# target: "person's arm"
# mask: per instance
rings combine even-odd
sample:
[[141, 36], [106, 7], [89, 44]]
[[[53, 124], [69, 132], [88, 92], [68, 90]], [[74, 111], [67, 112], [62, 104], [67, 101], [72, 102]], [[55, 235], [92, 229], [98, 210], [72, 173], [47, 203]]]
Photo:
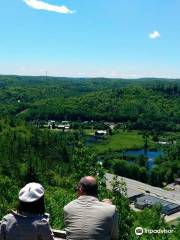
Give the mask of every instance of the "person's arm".
[[5, 240], [6, 238], [6, 221], [4, 218], [0, 224], [0, 240]]
[[117, 240], [119, 236], [119, 232], [118, 221], [118, 213], [116, 209], [113, 217], [112, 225], [111, 234], [111, 240]]
[[47, 220], [46, 219], [42, 219], [40, 223], [38, 225], [38, 236], [39, 238], [37, 239], [44, 240], [54, 240], [54, 235]]

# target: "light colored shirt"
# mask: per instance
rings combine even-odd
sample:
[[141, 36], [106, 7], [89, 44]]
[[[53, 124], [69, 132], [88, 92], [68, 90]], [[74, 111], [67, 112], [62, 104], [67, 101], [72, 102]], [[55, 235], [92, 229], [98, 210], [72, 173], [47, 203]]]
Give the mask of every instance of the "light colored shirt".
[[45, 216], [37, 215], [30, 215], [32, 214], [21, 215], [13, 211], [12, 212], [4, 217], [1, 223], [0, 228], [0, 240], [54, 240], [53, 234], [50, 228], [48, 221], [48, 216], [44, 215]]
[[113, 205], [101, 202], [97, 198], [90, 196], [81, 196], [64, 207], [64, 214], [65, 228], [68, 240], [111, 240], [118, 239], [118, 219], [116, 209], [117, 208]]

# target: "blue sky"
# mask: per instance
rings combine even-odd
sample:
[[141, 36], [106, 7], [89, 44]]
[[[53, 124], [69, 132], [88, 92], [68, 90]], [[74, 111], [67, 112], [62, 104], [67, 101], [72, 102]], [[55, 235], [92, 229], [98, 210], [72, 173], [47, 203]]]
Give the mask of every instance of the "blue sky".
[[128, 78], [135, 77], [167, 77], [180, 78], [180, 0], [153, 0], [149, 1], [141, 0], [1, 0], [0, 13], [0, 74], [43, 75], [47, 72], [48, 75], [58, 76], [91, 77], [124, 77]]

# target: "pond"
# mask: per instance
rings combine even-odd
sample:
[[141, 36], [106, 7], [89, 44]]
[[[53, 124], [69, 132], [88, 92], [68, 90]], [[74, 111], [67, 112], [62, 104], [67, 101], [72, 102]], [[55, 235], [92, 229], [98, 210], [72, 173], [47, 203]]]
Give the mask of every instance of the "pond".
[[91, 145], [95, 143], [102, 143], [104, 140], [104, 138], [102, 138], [95, 136], [91, 136], [89, 137], [85, 140], [85, 144], [87, 145]]
[[140, 156], [142, 155], [147, 158], [147, 167], [149, 170], [153, 168], [154, 164], [156, 158], [163, 155], [163, 152], [160, 150], [149, 150], [142, 149], [138, 150], [129, 150], [124, 153], [128, 156]]

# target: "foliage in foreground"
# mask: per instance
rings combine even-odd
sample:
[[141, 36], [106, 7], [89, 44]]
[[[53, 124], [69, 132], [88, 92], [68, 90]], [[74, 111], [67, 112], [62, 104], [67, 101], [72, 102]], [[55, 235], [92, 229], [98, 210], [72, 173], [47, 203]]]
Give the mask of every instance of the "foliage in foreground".
[[[63, 206], [76, 197], [74, 191], [74, 186], [81, 177], [85, 175], [93, 175], [98, 177], [100, 187], [99, 196], [100, 199], [109, 197], [117, 207], [119, 214], [119, 220], [120, 240], [138, 239], [134, 233], [135, 226], [139, 226], [153, 228], [168, 228], [161, 217], [158, 209], [148, 209], [141, 213], [134, 213], [129, 207], [128, 199], [124, 195], [126, 192], [126, 186], [122, 183], [114, 179], [113, 188], [113, 192], [108, 192], [105, 187], [104, 170], [96, 161], [96, 155], [88, 148], [83, 145], [77, 135], [72, 134], [62, 135], [58, 133], [52, 133], [49, 131], [44, 131], [30, 127], [23, 123], [17, 123], [13, 121], [2, 120], [1, 122], [0, 135], [0, 209], [1, 217], [7, 213], [9, 209], [16, 208], [18, 191], [24, 184], [30, 181], [37, 181], [43, 184], [46, 190], [46, 207], [51, 216], [51, 224], [53, 228], [61, 229], [64, 227], [63, 218]], [[143, 235], [142, 239], [167, 239], [174, 240], [179, 238], [179, 227], [175, 227], [173, 235], [154, 235], [156, 236]]]

